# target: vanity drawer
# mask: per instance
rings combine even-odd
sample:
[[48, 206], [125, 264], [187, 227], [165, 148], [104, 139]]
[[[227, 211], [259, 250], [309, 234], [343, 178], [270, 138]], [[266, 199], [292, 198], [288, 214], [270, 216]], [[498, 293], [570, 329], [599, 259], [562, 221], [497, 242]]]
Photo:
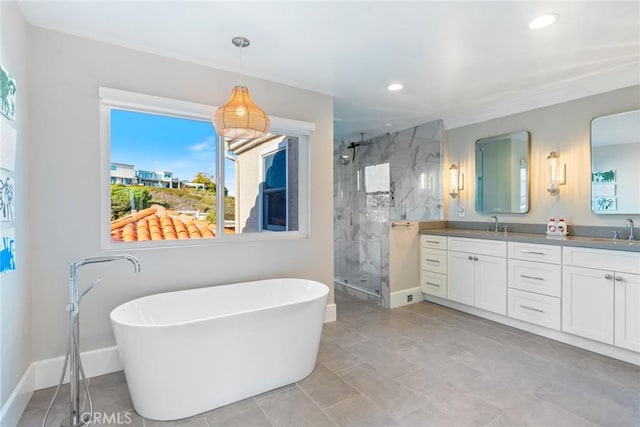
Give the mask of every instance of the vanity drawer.
[[447, 248], [447, 236], [425, 235], [420, 235], [420, 247], [423, 248], [439, 249], [446, 250]]
[[421, 249], [420, 266], [422, 270], [429, 271], [442, 274], [446, 274], [447, 270], [447, 252], [442, 250]]
[[512, 289], [508, 289], [508, 317], [510, 317], [556, 330], [560, 330], [561, 320], [561, 307], [560, 298], [558, 298]]
[[435, 273], [423, 270], [421, 273], [421, 288], [422, 292], [428, 294], [445, 298], [447, 297], [447, 276], [443, 274]]
[[612, 271], [640, 274], [640, 253], [635, 252], [608, 250], [585, 248], [579, 247], [563, 246], [563, 265], [582, 267]]
[[562, 251], [561, 246], [557, 246], [536, 244], [513, 242], [508, 242], [508, 257], [510, 258], [528, 261], [533, 261], [557, 264], [561, 264], [561, 255]]
[[484, 255], [502, 257], [506, 257], [506, 242], [502, 241], [468, 238], [452, 237], [448, 237], [447, 246], [450, 251], [456, 251]]
[[508, 261], [508, 287], [555, 297], [561, 297], [561, 282], [562, 274], [560, 265], [510, 259]]

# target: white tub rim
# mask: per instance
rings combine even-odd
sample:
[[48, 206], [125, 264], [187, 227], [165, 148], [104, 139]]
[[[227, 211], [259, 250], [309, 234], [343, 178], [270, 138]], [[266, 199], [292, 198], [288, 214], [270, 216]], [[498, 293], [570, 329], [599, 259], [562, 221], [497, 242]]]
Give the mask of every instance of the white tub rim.
[[[250, 280], [242, 282], [236, 282], [228, 284], [213, 285], [156, 293], [140, 297], [121, 303], [110, 312], [110, 320], [121, 325], [132, 328], [166, 328], [177, 327], [187, 325], [246, 314], [258, 312], [279, 307], [290, 306], [309, 302], [327, 297], [330, 292], [330, 288], [325, 284], [317, 280], [291, 277], [280, 277], [277, 278]], [[118, 310], [124, 310], [124, 307], [147, 299], [151, 299], [158, 296], [163, 296], [210, 288], [226, 287], [236, 285], [280, 280], [309, 282], [319, 286], [320, 290], [317, 295], [309, 296], [282, 304], [269, 304], [250, 309], [237, 311], [175, 322], [158, 324], [145, 324], [127, 321], [115, 318]]]

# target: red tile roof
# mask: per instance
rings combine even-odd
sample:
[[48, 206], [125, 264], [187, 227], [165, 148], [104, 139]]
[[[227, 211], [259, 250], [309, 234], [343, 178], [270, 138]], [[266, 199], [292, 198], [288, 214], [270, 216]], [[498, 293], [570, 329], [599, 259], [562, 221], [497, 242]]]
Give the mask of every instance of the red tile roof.
[[191, 239], [215, 237], [216, 225], [208, 221], [198, 220], [191, 216], [167, 209], [159, 205], [154, 205], [150, 207], [111, 222], [111, 240], [119, 242], [158, 240]]

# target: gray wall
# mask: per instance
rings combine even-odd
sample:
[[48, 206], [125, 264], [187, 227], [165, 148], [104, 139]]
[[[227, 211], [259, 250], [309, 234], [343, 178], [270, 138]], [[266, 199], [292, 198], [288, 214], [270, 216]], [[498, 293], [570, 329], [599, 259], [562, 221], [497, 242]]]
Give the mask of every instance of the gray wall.
[[[460, 200], [453, 201], [445, 196], [447, 212], [445, 219], [452, 221], [487, 221], [487, 215], [477, 213], [474, 208], [475, 192], [474, 179], [475, 175], [474, 144], [477, 139], [528, 129], [531, 135], [530, 156], [530, 211], [525, 214], [505, 214], [499, 215], [501, 221], [519, 223], [546, 224], [551, 215], [564, 217], [570, 225], [622, 227], [625, 215], [595, 215], [591, 210], [590, 124], [592, 119], [599, 116], [640, 108], [640, 85], [626, 88], [487, 121], [447, 130], [445, 138], [445, 166], [453, 163], [460, 164], [461, 172], [465, 174], [465, 189], [461, 193]], [[558, 151], [561, 162], [566, 164], [566, 185], [560, 186], [559, 197], [552, 197], [547, 192], [547, 156], [552, 151]], [[465, 217], [459, 215], [458, 202], [464, 207]], [[449, 188], [449, 175], [444, 174], [445, 188]], [[640, 221], [640, 215], [633, 215], [635, 221]]]
[[[98, 87], [102, 86], [212, 105], [221, 105], [228, 97], [238, 75], [39, 28], [33, 28], [30, 50], [32, 98], [30, 115], [33, 146], [29, 160], [31, 183], [29, 191], [33, 208], [30, 223], [37, 242], [31, 253], [33, 276], [33, 345], [34, 361], [62, 355], [64, 351], [66, 320], [65, 312], [68, 264], [75, 259], [106, 254], [100, 247], [99, 152], [99, 120]], [[81, 272], [80, 284], [85, 285], [98, 276], [103, 282], [83, 299], [81, 335], [82, 350], [115, 345], [109, 318], [110, 311], [127, 300], [154, 293], [265, 278], [288, 276], [319, 280], [333, 289], [332, 174], [333, 109], [331, 97], [265, 81], [245, 77], [245, 81], [257, 103], [271, 115], [316, 123], [316, 129], [310, 137], [310, 239], [214, 244], [179, 248], [133, 249], [118, 250], [138, 256], [142, 265], [142, 274], [134, 275], [129, 264], [91, 265]]]
[[29, 273], [31, 261], [28, 255], [30, 234], [25, 217], [28, 207], [25, 199], [30, 181], [27, 175], [27, 159], [30, 142], [27, 131], [27, 124], [29, 120], [27, 92], [29, 92], [27, 59], [29, 36], [29, 27], [15, 2], [1, 1], [0, 6], [0, 62], [15, 78], [17, 86], [16, 121], [10, 122], [2, 116], [0, 119], [17, 130], [16, 170], [10, 174], [16, 179], [16, 221], [0, 223], [2, 229], [15, 227], [16, 244], [16, 270], [0, 277], [0, 407], [1, 409], [31, 363], [31, 290]]

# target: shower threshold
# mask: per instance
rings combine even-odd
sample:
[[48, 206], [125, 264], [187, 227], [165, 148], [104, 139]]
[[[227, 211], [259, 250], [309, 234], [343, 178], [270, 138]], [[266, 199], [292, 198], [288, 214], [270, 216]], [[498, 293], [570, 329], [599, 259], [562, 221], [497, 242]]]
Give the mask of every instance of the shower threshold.
[[379, 298], [381, 297], [379, 290], [372, 290], [360, 285], [356, 282], [346, 279], [335, 278], [335, 283], [339, 284], [356, 291], [361, 292], [374, 297]]

